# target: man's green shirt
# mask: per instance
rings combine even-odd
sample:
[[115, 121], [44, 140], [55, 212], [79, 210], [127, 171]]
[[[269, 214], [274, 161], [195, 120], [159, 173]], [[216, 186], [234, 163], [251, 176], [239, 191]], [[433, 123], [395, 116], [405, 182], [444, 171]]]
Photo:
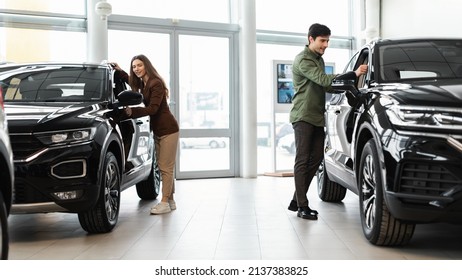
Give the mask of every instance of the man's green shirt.
[[325, 124], [324, 116], [325, 106], [325, 94], [330, 88], [333, 80], [336, 75], [325, 73], [325, 66], [323, 58], [319, 54], [312, 52], [306, 45], [304, 50], [295, 57], [292, 68], [293, 76], [293, 81], [295, 93], [292, 100], [293, 106], [290, 112], [290, 122], [292, 123], [302, 121], [309, 123], [315, 126], [324, 126]]

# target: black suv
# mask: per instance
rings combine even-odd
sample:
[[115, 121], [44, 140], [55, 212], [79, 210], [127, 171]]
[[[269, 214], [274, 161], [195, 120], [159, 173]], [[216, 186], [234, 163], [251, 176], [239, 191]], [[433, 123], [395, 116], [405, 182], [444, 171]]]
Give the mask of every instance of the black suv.
[[365, 46], [352, 57], [344, 72], [355, 69], [361, 64], [368, 64], [368, 73], [355, 81], [335, 80], [333, 86], [337, 91], [326, 105], [326, 134], [325, 157], [318, 173], [318, 196], [325, 201], [337, 202], [345, 198], [346, 188], [359, 195], [359, 207], [364, 235], [373, 244], [386, 246], [403, 245], [409, 242], [418, 223], [434, 223], [439, 222], [462, 223], [462, 39], [404, 39], [400, 40], [377, 40]]
[[6, 117], [4, 111], [4, 106], [2, 93], [2, 89], [0, 86], [0, 183], [0, 239], [0, 258], [3, 260], [8, 258], [9, 244], [8, 224], [7, 219], [9, 215], [12, 201], [12, 196], [14, 180], [14, 172], [12, 150], [10, 142]]
[[0, 78], [8, 123], [15, 167], [15, 190], [13, 196], [12, 213], [29, 213], [68, 212], [77, 213], [82, 228], [90, 233], [103, 233], [111, 231], [115, 226], [119, 217], [121, 191], [135, 184], [140, 199], [155, 199], [159, 193], [160, 175], [155, 158], [155, 147], [148, 116], [135, 119], [123, 119], [121, 112], [122, 106], [143, 106], [141, 94], [125, 90], [127, 85], [120, 80], [110, 65], [42, 63], [38, 64], [4, 65], [0, 67]]

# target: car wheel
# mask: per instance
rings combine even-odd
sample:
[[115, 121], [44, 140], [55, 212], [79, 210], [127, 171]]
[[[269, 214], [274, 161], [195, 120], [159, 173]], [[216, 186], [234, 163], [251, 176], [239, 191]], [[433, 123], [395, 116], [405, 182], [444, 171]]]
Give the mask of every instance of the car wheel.
[[371, 139], [366, 144], [361, 156], [359, 172], [359, 198], [362, 228], [366, 239], [373, 244], [377, 245], [388, 246], [403, 245], [407, 244], [412, 237], [415, 228], [415, 224], [409, 223], [405, 223], [393, 217], [389, 211], [384, 199], [383, 194], [382, 178], [379, 164], [378, 151], [373, 139]]
[[0, 250], [0, 256], [2, 260], [4, 260], [8, 259], [9, 243], [8, 227], [6, 206], [4, 201], [2, 193], [0, 193], [0, 231], [1, 235]]
[[209, 142], [209, 147], [213, 149], [215, 149], [219, 147], [219, 145], [217, 141], [213, 140]]
[[161, 177], [161, 175], [157, 162], [154, 157], [149, 177], [144, 181], [142, 181], [136, 184], [136, 187], [137, 193], [139, 197], [140, 198], [144, 200], [151, 200], [156, 199], [160, 191]]
[[110, 151], [106, 155], [103, 167], [104, 176], [101, 183], [100, 189], [100, 194], [97, 203], [94, 208], [86, 212], [80, 213], [78, 214], [80, 223], [83, 229], [90, 233], [103, 233], [110, 232], [116, 225], [118, 218], [120, 206], [120, 176], [119, 167], [115, 156]]
[[328, 202], [339, 202], [344, 199], [346, 195], [347, 189], [337, 183], [330, 180], [325, 170], [324, 160], [323, 160], [318, 169], [317, 173], [318, 191], [318, 195], [321, 200]]
[[296, 148], [295, 143], [292, 143], [289, 149], [288, 150], [289, 153], [293, 155], [294, 154], [296, 153]]

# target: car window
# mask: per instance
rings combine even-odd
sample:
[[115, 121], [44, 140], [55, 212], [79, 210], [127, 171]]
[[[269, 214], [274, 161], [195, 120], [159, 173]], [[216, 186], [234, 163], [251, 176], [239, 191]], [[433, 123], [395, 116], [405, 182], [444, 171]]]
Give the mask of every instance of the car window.
[[[352, 71], [357, 69], [360, 65], [369, 65], [369, 50], [366, 48], [361, 51], [359, 56], [354, 68]], [[357, 78], [357, 88], [362, 88], [366, 86], [366, 83], [367, 75], [362, 75]]]
[[397, 82], [409, 79], [448, 78], [462, 78], [462, 40], [434, 40], [430, 41], [423, 41], [395, 44], [387, 44], [379, 47], [380, 76], [381, 82]]
[[342, 73], [345, 73], [350, 71], [354, 71], [354, 68], [359, 55], [359, 52], [357, 53], [351, 58], [349, 62], [345, 68], [344, 72]]
[[[369, 59], [368, 58], [369, 50], [367, 49], [363, 49], [355, 54], [350, 60], [349, 62], [345, 68], [344, 73], [355, 70], [362, 64], [368, 64]], [[359, 88], [365, 87], [364, 86], [366, 82], [366, 75], [363, 75], [357, 79], [356, 83], [356, 87]]]
[[21, 74], [12, 75], [2, 81], [2, 86], [5, 93], [4, 98], [6, 102], [88, 102], [101, 100], [106, 97], [104, 93], [106, 92], [106, 69], [102, 68], [80, 67], [50, 67], [42, 68], [33, 68], [29, 71], [21, 71]]

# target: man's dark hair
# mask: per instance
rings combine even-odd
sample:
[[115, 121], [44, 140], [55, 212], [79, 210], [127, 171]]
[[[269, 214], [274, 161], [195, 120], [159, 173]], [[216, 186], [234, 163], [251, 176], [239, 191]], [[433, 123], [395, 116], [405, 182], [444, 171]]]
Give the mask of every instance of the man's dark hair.
[[314, 39], [319, 36], [329, 36], [331, 35], [331, 31], [327, 26], [317, 23], [315, 23], [311, 25], [308, 32], [308, 39], [310, 36]]

